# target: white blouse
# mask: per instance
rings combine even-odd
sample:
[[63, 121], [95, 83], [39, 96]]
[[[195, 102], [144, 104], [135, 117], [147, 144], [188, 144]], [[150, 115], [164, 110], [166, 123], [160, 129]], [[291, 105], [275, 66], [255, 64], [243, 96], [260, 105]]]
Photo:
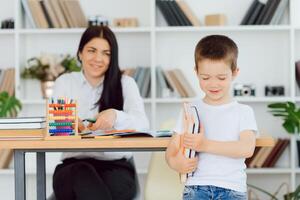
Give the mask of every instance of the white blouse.
[[[103, 90], [103, 81], [97, 87], [92, 87], [86, 79], [82, 72], [72, 72], [61, 76], [55, 81], [53, 98], [66, 97], [77, 101], [78, 105], [78, 115], [80, 119], [93, 118], [98, 112], [98, 106], [94, 105], [99, 99]], [[124, 101], [123, 110], [124, 111], [116, 110], [117, 115], [114, 127], [116, 129], [128, 129], [145, 130], [149, 128], [149, 123], [145, 113], [144, 105], [136, 83], [130, 76], [123, 75], [121, 81]], [[68, 153], [64, 153], [61, 160], [72, 157], [81, 158], [85, 158], [90, 157], [101, 160], [113, 160], [123, 158], [128, 158], [132, 156], [132, 153], [124, 152], [72, 152]]]

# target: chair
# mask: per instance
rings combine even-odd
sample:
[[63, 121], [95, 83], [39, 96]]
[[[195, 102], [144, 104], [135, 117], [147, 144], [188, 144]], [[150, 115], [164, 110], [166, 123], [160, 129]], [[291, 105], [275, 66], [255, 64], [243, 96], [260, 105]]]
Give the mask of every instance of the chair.
[[[134, 200], [139, 200], [140, 198], [140, 187], [138, 179], [138, 177], [137, 173], [135, 173], [136, 181], [137, 188], [137, 192], [135, 197]], [[56, 200], [55, 194], [53, 193], [46, 199], [49, 200]], [[135, 165], [133, 157], [128, 160], [135, 168]]]
[[182, 194], [184, 185], [180, 183], [179, 175], [168, 166], [165, 160], [165, 152], [157, 152], [152, 154], [149, 166], [148, 173], [145, 186], [145, 200], [155, 200], [159, 199], [168, 200], [177, 200], [182, 199]]

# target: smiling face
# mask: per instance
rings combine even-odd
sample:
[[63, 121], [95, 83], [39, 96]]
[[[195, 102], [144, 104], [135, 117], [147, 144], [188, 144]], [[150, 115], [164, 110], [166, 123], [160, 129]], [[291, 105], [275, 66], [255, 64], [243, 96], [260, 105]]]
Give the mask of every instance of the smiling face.
[[101, 79], [107, 70], [109, 66], [111, 57], [111, 49], [109, 44], [108, 41], [102, 38], [94, 38], [87, 43], [86, 43], [79, 55], [83, 67], [84, 73], [87, 79], [96, 80], [97, 80]]
[[204, 59], [199, 61], [197, 67], [197, 74], [200, 86], [200, 87], [205, 94], [204, 100], [208, 103], [215, 104], [221, 104], [226, 103], [230, 101], [230, 87], [232, 82], [237, 75], [238, 69], [232, 71], [229, 65], [225, 62], [221, 60], [216, 60]]

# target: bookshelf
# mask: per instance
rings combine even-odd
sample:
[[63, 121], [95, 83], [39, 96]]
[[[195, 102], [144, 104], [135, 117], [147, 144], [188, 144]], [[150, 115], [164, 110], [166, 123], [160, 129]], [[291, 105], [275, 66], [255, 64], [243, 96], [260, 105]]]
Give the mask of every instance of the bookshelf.
[[[203, 24], [205, 14], [224, 13], [228, 19], [227, 26], [173, 27], [168, 26], [160, 11], [156, 7], [155, 0], [112, 0], [108, 1], [102, 0], [93, 0], [85, 1], [81, 0], [80, 3], [86, 16], [101, 14], [111, 20], [118, 17], [137, 17], [139, 21], [139, 26], [134, 28], [112, 28], [118, 39], [120, 51], [120, 67], [151, 66], [151, 98], [144, 99], [146, 111], [151, 124], [151, 128], [158, 129], [163, 122], [173, 123], [183, 101], [191, 101], [196, 98], [156, 98], [156, 79], [155, 72], [156, 66], [160, 66], [164, 69], [180, 68], [188, 78], [193, 88], [197, 92], [197, 96], [203, 95], [198, 88], [198, 83], [193, 70], [193, 53], [196, 42], [203, 36], [211, 34], [226, 34], [236, 41], [240, 51], [238, 63], [241, 70], [240, 75], [235, 82], [252, 83], [256, 85], [257, 96], [236, 98], [241, 102], [248, 104], [254, 108], [259, 129], [268, 133], [275, 137], [286, 137], [291, 139], [290, 147], [285, 151], [274, 169], [247, 169], [250, 184], [255, 183], [259, 186], [264, 186], [270, 191], [274, 191], [273, 182], [288, 182], [293, 191], [300, 182], [300, 169], [297, 164], [298, 159], [296, 144], [298, 137], [289, 136], [281, 126], [281, 120], [273, 117], [267, 111], [267, 104], [280, 101], [293, 101], [300, 105], [300, 91], [295, 81], [294, 62], [300, 59], [300, 14], [299, 10], [300, 4], [299, 0], [291, 0], [288, 9], [280, 25], [251, 25], [243, 26], [239, 25], [252, 1], [248, 0], [241, 1], [231, 0], [185, 0]], [[41, 98], [40, 83], [36, 80], [22, 80], [19, 75], [25, 65], [27, 59], [34, 56], [39, 56], [41, 52], [54, 53], [68, 53], [75, 55], [80, 37], [85, 28], [70, 28], [32, 29], [29, 24], [21, 5], [21, 0], [6, 1], [0, 0], [0, 21], [10, 17], [15, 18], [15, 29], [0, 29], [0, 68], [15, 67], [16, 96], [21, 100], [24, 106], [21, 115], [25, 116], [32, 115], [45, 115], [45, 101]], [[286, 94], [282, 97], [264, 97], [263, 88], [267, 85], [284, 85]], [[145, 175], [151, 153], [142, 153], [135, 156], [138, 173]], [[49, 179], [58, 160], [59, 154], [48, 160], [50, 167], [48, 171]], [[7, 170], [0, 170], [0, 186], [4, 175], [7, 179], [13, 179], [13, 174]], [[5, 190], [11, 199], [13, 198], [12, 188], [1, 187], [0, 191]], [[28, 163], [34, 161], [34, 157], [28, 156]], [[28, 169], [32, 168], [29, 163]]]

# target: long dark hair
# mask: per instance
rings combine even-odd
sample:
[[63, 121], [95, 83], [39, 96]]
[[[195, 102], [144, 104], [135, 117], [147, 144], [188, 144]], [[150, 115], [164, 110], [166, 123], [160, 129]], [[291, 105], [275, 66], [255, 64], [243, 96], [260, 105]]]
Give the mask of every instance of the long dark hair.
[[119, 110], [123, 110], [123, 96], [121, 80], [121, 75], [122, 77], [121, 71], [119, 67], [118, 56], [118, 46], [116, 38], [114, 33], [106, 26], [92, 26], [87, 28], [83, 34], [80, 41], [77, 53], [77, 57], [80, 62], [79, 54], [83, 51], [84, 46], [91, 40], [95, 38], [101, 38], [107, 40], [110, 46], [111, 50], [111, 54], [109, 66], [104, 76], [103, 89], [102, 94], [98, 101], [95, 104], [95, 106], [99, 106], [99, 112], [107, 109], [112, 108]]

